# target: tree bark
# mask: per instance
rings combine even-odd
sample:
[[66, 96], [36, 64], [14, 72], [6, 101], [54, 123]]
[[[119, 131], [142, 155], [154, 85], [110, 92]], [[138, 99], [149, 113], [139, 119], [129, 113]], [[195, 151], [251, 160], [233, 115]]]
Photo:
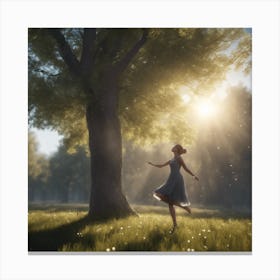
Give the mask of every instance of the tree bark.
[[[110, 65], [108, 69], [104, 60], [105, 71], [99, 68], [102, 79], [94, 95], [90, 83], [90, 77], [94, 69], [94, 59], [96, 54], [94, 51], [94, 43], [96, 39], [96, 29], [84, 29], [83, 46], [81, 61], [78, 61], [71, 48], [58, 28], [49, 28], [48, 32], [56, 41], [61, 55], [73, 76], [81, 82], [84, 90], [88, 91], [86, 95], [92, 98], [87, 104], [86, 113], [87, 124], [89, 135], [89, 145], [91, 156], [91, 191], [89, 209], [89, 217], [96, 219], [118, 218], [135, 213], [130, 207], [125, 197], [122, 192], [121, 183], [122, 155], [122, 144], [120, 124], [118, 116], [118, 92], [117, 81], [121, 74], [128, 66], [130, 62], [147, 40], [148, 30], [144, 28], [142, 36], [124, 56], [116, 66]], [[118, 47], [113, 50], [113, 54], [118, 51]], [[112, 52], [108, 51], [107, 56], [109, 57]], [[102, 46], [103, 50], [106, 47]]]
[[121, 176], [122, 162], [122, 144], [120, 124], [117, 112], [117, 87], [110, 80], [106, 82], [109, 86], [102, 87], [102, 91], [98, 93], [98, 97], [87, 105], [86, 113], [89, 136], [89, 146], [91, 154], [91, 190], [88, 216], [93, 219], [98, 219], [119, 218], [135, 213], [130, 207], [125, 197], [122, 192]]

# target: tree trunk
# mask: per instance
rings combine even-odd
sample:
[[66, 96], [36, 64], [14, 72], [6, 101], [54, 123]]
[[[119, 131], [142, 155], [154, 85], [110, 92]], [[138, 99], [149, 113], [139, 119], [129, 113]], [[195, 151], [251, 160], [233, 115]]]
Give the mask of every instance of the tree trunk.
[[[89, 217], [93, 219], [98, 219], [119, 218], [135, 213], [130, 207], [125, 197], [122, 192], [121, 180], [122, 158], [122, 144], [120, 124], [117, 109], [117, 87], [112, 85], [98, 92], [98, 98], [87, 105], [86, 113], [89, 136], [89, 145], [91, 156], [91, 190], [89, 208]], [[110, 85], [110, 80], [106, 82]]]

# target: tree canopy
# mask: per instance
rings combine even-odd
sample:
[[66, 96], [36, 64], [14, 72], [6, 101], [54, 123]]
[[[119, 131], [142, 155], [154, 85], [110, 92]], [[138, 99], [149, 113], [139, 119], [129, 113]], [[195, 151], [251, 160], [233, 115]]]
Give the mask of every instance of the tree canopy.
[[[184, 85], [195, 94], [208, 94], [218, 82], [223, 80], [228, 70], [234, 67], [239, 67], [248, 72], [250, 68], [251, 38], [242, 28], [152, 28], [148, 29], [134, 28], [98, 28], [92, 36], [96, 37], [92, 46], [94, 65], [90, 78], [95, 89], [101, 86], [106, 65], [118, 65], [125, 60], [125, 56], [131, 51], [140, 38], [145, 37], [146, 42], [118, 78], [119, 96], [118, 108], [121, 127], [122, 137], [143, 145], [165, 140], [189, 143], [193, 135], [191, 125], [185, 121], [184, 116], [187, 112], [187, 108], [182, 106], [181, 98], [178, 92], [178, 87]], [[89, 97], [81, 88], [79, 79], [73, 79], [73, 74], [65, 64], [54, 38], [47, 29], [38, 29], [30, 28], [29, 33], [28, 58], [29, 66], [29, 125], [41, 128], [53, 128], [65, 136], [64, 141], [68, 148], [87, 144], [87, 129], [85, 115], [85, 106]], [[60, 30], [75, 56], [72, 60], [73, 64], [83, 61], [83, 53], [85, 53], [85, 34], [89, 30], [76, 28], [69, 28]]]

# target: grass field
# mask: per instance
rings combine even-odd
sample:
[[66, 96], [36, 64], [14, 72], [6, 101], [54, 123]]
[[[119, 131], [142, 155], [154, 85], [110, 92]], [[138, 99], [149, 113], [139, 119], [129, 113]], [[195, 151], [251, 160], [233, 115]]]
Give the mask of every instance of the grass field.
[[168, 233], [172, 225], [171, 218], [168, 213], [168, 207], [134, 205], [133, 207], [138, 213], [140, 217], [134, 216], [117, 220], [114, 219], [106, 222], [90, 222], [86, 220], [87, 205], [30, 205], [28, 216], [28, 228], [29, 234], [28, 243], [29, 251], [92, 251], [96, 252], [139, 251], [191, 252], [212, 251], [221, 251], [225, 252], [234, 251], [251, 251], [252, 245], [252, 227], [250, 214], [246, 213], [211, 209], [193, 208], [193, 214], [189, 215], [183, 210], [176, 208], [178, 228], [173, 234]]

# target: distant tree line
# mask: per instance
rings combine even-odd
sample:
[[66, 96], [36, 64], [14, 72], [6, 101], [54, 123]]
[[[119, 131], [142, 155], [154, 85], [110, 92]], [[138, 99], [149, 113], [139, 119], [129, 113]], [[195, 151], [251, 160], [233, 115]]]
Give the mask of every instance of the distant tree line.
[[83, 202], [88, 201], [90, 183], [89, 162], [89, 158], [86, 153], [85, 149], [80, 146], [74, 154], [68, 154], [64, 144], [60, 146], [57, 152], [49, 157], [38, 153], [38, 144], [32, 132], [29, 132], [29, 157], [28, 184], [29, 202], [34, 201], [54, 201], [66, 203], [69, 202]]
[[[200, 182], [193, 181], [188, 174], [181, 170], [185, 180], [190, 198], [192, 203], [208, 206], [214, 205], [229, 208], [236, 208], [241, 207], [251, 209], [252, 181], [252, 97], [246, 88], [236, 87], [230, 90], [227, 96], [220, 104], [220, 116], [198, 129], [196, 139], [193, 145], [189, 147], [189, 153], [183, 156], [187, 165], [199, 176]], [[56, 153], [48, 157], [38, 153], [38, 145], [33, 133], [29, 131], [29, 150], [28, 173], [29, 182], [28, 187], [29, 201], [84, 202], [88, 202], [90, 193], [90, 160], [87, 151], [80, 146], [75, 153], [69, 155], [65, 146], [61, 145]], [[130, 203], [149, 204], [159, 204], [152, 196], [152, 191], [166, 180], [169, 173], [169, 167], [159, 169], [148, 166], [147, 161], [162, 162], [172, 157], [171, 148], [172, 143], [167, 143], [154, 145], [150, 150], [145, 150], [129, 141], [124, 141], [123, 146], [122, 183], [124, 193]]]

